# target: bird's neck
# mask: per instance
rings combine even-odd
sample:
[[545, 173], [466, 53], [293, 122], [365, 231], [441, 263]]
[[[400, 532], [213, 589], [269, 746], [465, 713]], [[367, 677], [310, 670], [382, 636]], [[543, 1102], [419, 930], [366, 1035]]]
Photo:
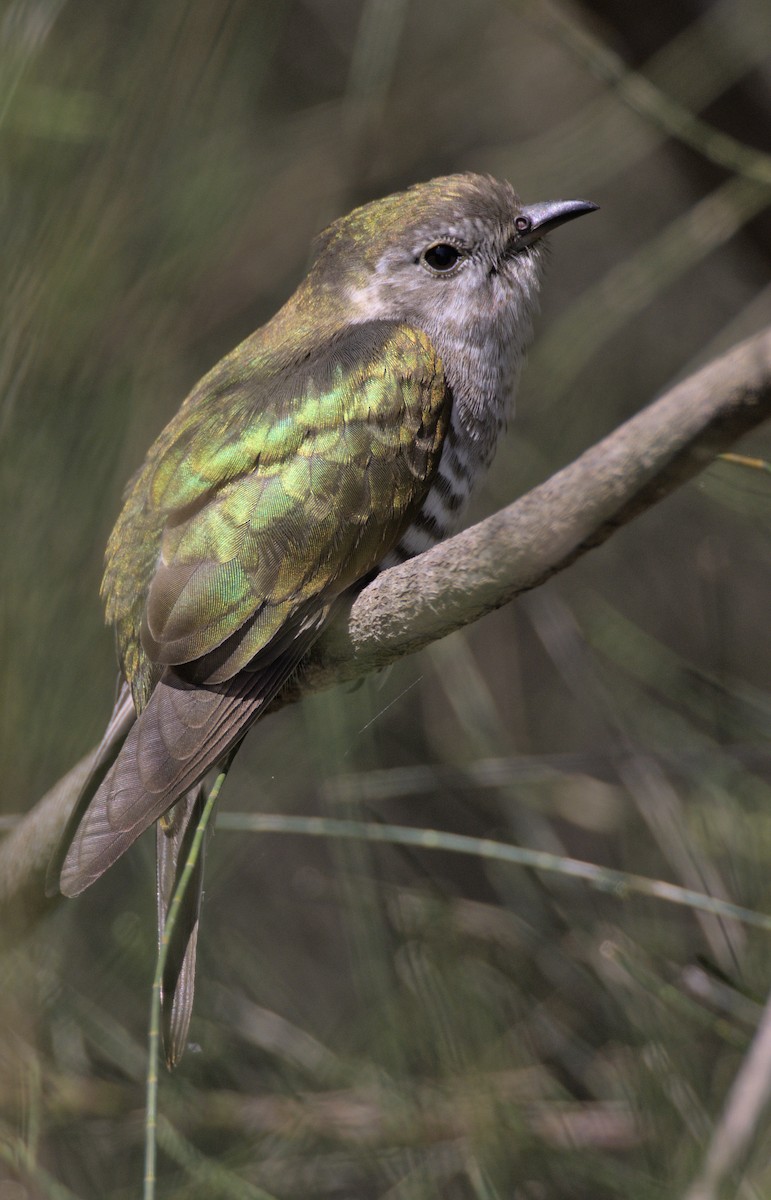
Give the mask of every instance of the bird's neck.
[[[436, 314], [404, 315], [400, 318], [422, 329], [430, 337], [440, 357], [453, 398], [452, 427], [474, 468], [485, 468], [492, 458], [497, 440], [513, 408], [514, 393], [531, 330], [530, 314], [513, 307], [500, 309], [493, 321], [487, 312], [475, 321], [467, 311], [456, 314], [445, 309]], [[377, 312], [377, 306], [356, 308], [340, 303], [338, 294], [316, 284], [311, 274], [272, 319], [253, 337], [259, 341], [259, 350], [277, 370], [312, 356], [344, 334], [351, 324], [374, 319], [399, 320], [397, 311]]]
[[531, 330], [530, 314], [502, 309], [492, 320], [488, 312], [475, 320], [467, 311], [454, 321], [450, 312], [426, 322], [425, 330], [436, 347], [453, 397], [453, 429], [462, 442], [471, 463], [481, 470], [489, 465], [499, 436], [513, 411], [515, 392]]

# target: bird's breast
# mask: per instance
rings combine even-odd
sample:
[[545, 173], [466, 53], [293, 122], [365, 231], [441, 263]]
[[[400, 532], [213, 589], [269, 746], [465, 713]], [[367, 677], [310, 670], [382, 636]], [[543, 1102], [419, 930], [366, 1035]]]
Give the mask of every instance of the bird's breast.
[[453, 389], [453, 405], [450, 425], [441, 454], [436, 474], [418, 514], [395, 547], [382, 563], [383, 568], [395, 565], [429, 549], [457, 531], [473, 491], [484, 476], [492, 460], [499, 437], [504, 428], [516, 380], [516, 371], [512, 370], [495, 379], [495, 391], [485, 397], [483, 403], [477, 395], [470, 404], [469, 397]]

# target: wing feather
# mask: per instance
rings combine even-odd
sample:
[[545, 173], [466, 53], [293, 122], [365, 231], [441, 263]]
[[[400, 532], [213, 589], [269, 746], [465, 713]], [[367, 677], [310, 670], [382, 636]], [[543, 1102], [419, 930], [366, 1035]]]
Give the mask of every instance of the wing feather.
[[[108, 612], [117, 623], [124, 666], [140, 715], [79, 825], [62, 865], [61, 891], [74, 896], [95, 881], [147, 827], [193, 789], [265, 709], [319, 635], [339, 597], [378, 565], [419, 510], [436, 469], [449, 419], [450, 399], [438, 357], [426, 335], [407, 326], [381, 322], [362, 327], [295, 371], [264, 382], [261, 409], [254, 408], [260, 389], [256, 381], [189, 400], [153, 449], [130, 494], [110, 542], [104, 583]], [[138, 571], [150, 581], [143, 589], [137, 581]]]

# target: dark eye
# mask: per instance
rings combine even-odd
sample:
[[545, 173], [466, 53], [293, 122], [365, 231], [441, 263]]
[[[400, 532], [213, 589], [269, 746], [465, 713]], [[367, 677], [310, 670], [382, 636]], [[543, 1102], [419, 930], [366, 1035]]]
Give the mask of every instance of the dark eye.
[[525, 216], [520, 216], [515, 219], [514, 225], [519, 234], [523, 234], [529, 231], [531, 227], [531, 219]]
[[424, 252], [422, 256], [424, 262], [433, 271], [445, 273], [450, 271], [455, 267], [462, 257], [462, 251], [451, 243], [440, 242], [428, 247]]

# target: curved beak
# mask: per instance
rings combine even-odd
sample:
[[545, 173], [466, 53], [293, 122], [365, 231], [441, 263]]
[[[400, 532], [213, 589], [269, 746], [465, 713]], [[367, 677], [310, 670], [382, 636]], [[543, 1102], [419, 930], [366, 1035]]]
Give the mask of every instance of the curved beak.
[[519, 246], [527, 245], [559, 226], [577, 217], [597, 210], [599, 206], [591, 202], [580, 200], [559, 200], [538, 203], [523, 207], [521, 216], [529, 220], [531, 227], [522, 231], [516, 239]]

